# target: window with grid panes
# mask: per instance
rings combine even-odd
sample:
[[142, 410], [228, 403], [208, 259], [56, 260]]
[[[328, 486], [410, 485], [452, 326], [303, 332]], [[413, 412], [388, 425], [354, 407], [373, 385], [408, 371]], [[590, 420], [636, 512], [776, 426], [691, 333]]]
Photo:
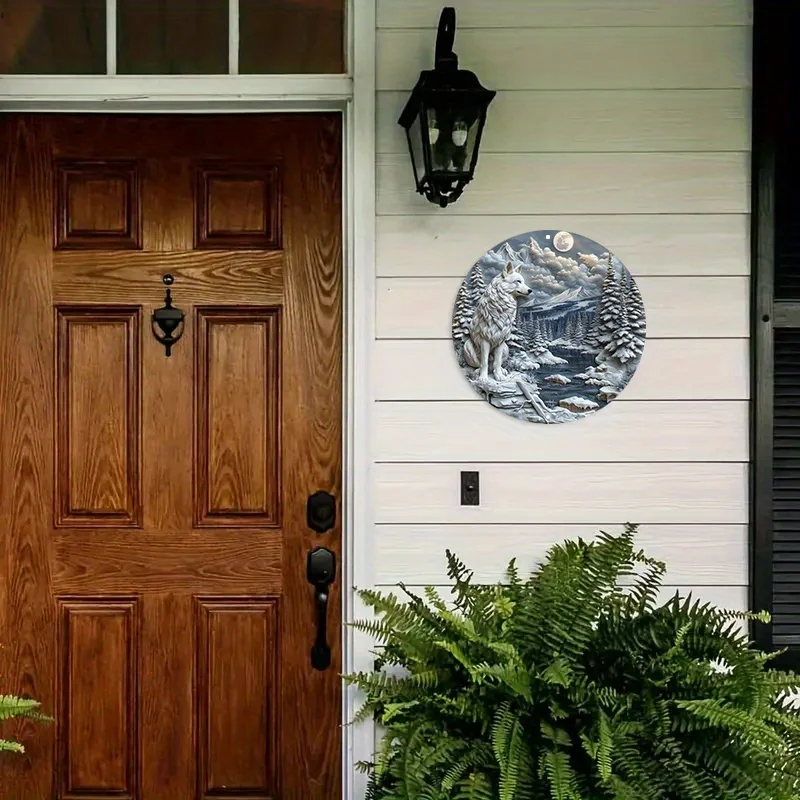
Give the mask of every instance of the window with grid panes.
[[344, 72], [344, 0], [0, 0], [0, 74], [77, 75], [124, 74], [128, 75], [285, 74], [335, 74]]

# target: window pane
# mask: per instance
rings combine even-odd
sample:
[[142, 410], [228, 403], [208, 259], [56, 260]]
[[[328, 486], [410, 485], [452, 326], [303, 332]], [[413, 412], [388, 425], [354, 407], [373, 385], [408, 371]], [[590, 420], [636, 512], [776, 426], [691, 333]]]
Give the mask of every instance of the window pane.
[[240, 41], [239, 72], [244, 73], [344, 73], [344, 0], [240, 0]]
[[219, 74], [228, 72], [228, 0], [118, 0], [118, 18], [117, 71], [122, 74]]
[[105, 0], [4, 0], [0, 5], [0, 72], [9, 74], [104, 74], [106, 70]]

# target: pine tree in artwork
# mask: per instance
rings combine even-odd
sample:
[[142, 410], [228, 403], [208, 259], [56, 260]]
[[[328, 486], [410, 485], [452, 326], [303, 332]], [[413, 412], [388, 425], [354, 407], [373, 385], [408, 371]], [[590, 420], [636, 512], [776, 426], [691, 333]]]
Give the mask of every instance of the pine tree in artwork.
[[486, 283], [482, 268], [480, 264], [476, 264], [471, 271], [469, 280], [470, 286], [469, 292], [470, 304], [473, 309], [486, 290]]
[[528, 337], [528, 349], [534, 356], [545, 352], [548, 348], [543, 332], [543, 327], [541, 321], [535, 317], [532, 324], [530, 333]]
[[523, 334], [516, 323], [515, 323], [506, 342], [509, 348], [509, 353], [522, 352], [526, 352], [526, 342]]
[[597, 339], [598, 345], [603, 347], [612, 341], [613, 334], [618, 326], [622, 311], [622, 295], [621, 288], [617, 280], [616, 271], [613, 264], [611, 255], [609, 253], [606, 273], [602, 285], [602, 292], [600, 304], [597, 312], [599, 319], [597, 329]]
[[639, 348], [643, 349], [644, 345], [646, 325], [645, 312], [643, 301], [638, 287], [632, 279], [628, 281], [627, 290], [627, 299], [629, 322], [632, 334], [638, 341]]
[[634, 349], [632, 346], [632, 336], [628, 318], [627, 307], [623, 296], [623, 300], [615, 329], [611, 332], [609, 342], [604, 346], [603, 353], [607, 359], [616, 359], [622, 363], [626, 363], [636, 357]]
[[602, 293], [596, 307], [591, 317], [590, 321], [587, 322], [586, 333], [584, 337], [584, 344], [593, 349], [601, 348], [600, 339], [601, 320], [600, 311], [602, 303]]
[[453, 338], [457, 343], [461, 343], [468, 337], [470, 324], [473, 313], [473, 306], [470, 300], [470, 294], [468, 286], [468, 281], [464, 280], [459, 289], [456, 300], [453, 318], [452, 329]]
[[[623, 277], [621, 284], [621, 297], [620, 312], [615, 330], [611, 333], [611, 338], [604, 348], [604, 353], [607, 357], [616, 359], [624, 364], [637, 359], [643, 352], [644, 340], [643, 336], [639, 335], [639, 331], [643, 332], [642, 326], [643, 320], [643, 306], [639, 308], [636, 301], [633, 297], [633, 289], [635, 285], [627, 271]], [[638, 303], [642, 302], [639, 294]]]
[[563, 340], [568, 344], [573, 344], [574, 342], [576, 332], [577, 318], [574, 314], [567, 317], [563, 335], [562, 336]]
[[572, 344], [576, 346], [583, 345], [586, 334], [586, 315], [582, 313], [576, 317], [572, 340]]

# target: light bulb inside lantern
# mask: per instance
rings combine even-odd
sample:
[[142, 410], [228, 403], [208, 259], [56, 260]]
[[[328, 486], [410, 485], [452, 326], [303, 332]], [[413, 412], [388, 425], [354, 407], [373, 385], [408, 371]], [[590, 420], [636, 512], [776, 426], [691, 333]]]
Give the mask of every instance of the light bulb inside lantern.
[[429, 140], [431, 145], [435, 145], [438, 140], [440, 133], [439, 129], [435, 124], [431, 124], [429, 128]]
[[452, 133], [452, 141], [455, 146], [459, 147], [463, 147], [467, 141], [468, 133], [468, 129], [467, 124], [461, 121], [454, 122]]

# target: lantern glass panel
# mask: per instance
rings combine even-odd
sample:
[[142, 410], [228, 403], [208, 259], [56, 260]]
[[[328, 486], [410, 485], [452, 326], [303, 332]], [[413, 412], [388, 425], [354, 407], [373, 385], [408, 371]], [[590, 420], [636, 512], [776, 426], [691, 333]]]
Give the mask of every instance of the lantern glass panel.
[[424, 178], [426, 170], [426, 164], [424, 156], [424, 148], [423, 133], [421, 127], [421, 112], [415, 116], [407, 134], [409, 141], [413, 167], [417, 186], [419, 186]]
[[462, 173], [470, 171], [472, 167], [473, 155], [481, 120], [473, 114], [466, 115], [459, 109], [451, 106], [440, 108], [428, 108], [427, 112], [431, 149], [432, 169], [437, 172], [449, 172]]

